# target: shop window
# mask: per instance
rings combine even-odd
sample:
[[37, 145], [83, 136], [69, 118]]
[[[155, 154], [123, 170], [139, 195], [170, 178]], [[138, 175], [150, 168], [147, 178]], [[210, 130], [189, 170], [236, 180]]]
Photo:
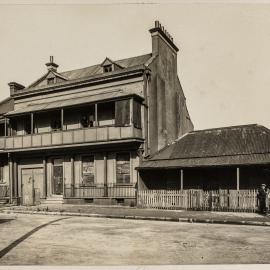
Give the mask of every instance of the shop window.
[[90, 156], [86, 156], [82, 157], [82, 185], [86, 186], [90, 186], [94, 185], [95, 178], [94, 165], [94, 156], [92, 155]]
[[130, 153], [118, 153], [116, 156], [116, 183], [119, 184], [129, 184], [130, 182]]

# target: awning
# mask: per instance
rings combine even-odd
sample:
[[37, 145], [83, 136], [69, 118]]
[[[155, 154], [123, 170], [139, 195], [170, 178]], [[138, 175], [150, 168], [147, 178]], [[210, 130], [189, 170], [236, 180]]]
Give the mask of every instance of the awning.
[[251, 165], [257, 165], [270, 164], [270, 153], [263, 154], [250, 154], [246, 155], [224, 156], [213, 157], [197, 158], [185, 158], [181, 159], [159, 160], [147, 160], [143, 162], [140, 166], [136, 168], [137, 170], [158, 169], [182, 168], [206, 167], [223, 166]]
[[118, 98], [122, 98], [126, 97], [135, 96], [140, 97], [138, 98], [143, 99], [142, 97], [137, 95], [138, 94], [132, 94], [124, 92], [121, 90], [115, 90], [109, 92], [96, 94], [94, 95], [77, 98], [62, 100], [57, 101], [48, 103], [36, 104], [32, 103], [27, 106], [7, 113], [6, 116], [10, 116], [29, 113], [32, 112], [37, 112], [50, 110], [73, 106], [86, 104], [95, 102], [100, 101], [104, 101]]

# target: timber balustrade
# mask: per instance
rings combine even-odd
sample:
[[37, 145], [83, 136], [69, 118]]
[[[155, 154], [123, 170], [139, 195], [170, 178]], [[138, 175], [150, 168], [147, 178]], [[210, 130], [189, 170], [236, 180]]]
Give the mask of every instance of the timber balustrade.
[[258, 209], [257, 200], [257, 194], [256, 190], [214, 190], [208, 191], [191, 189], [189, 190], [139, 190], [137, 193], [137, 206], [144, 208], [169, 209], [201, 210], [222, 211], [235, 211], [254, 212]]
[[63, 145], [86, 143], [108, 142], [110, 141], [130, 139], [134, 138], [137, 139], [142, 139], [142, 130], [131, 126], [122, 127], [108, 126], [102, 127], [96, 127], [67, 130], [50, 132], [33, 134], [26, 135], [22, 135], [7, 137], [0, 137], [0, 149], [14, 149], [35, 148], [52, 146]]
[[65, 185], [65, 198], [100, 198], [104, 197], [123, 198], [135, 198], [136, 196], [136, 192], [135, 185], [118, 185], [114, 183], [108, 183], [108, 185], [107, 186], [102, 184], [100, 185], [90, 186], [74, 185], [76, 186], [69, 185]]

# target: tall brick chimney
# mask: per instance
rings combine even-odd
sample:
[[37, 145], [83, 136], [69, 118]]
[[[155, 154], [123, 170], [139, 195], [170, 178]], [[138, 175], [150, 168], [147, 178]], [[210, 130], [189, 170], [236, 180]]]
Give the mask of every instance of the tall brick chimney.
[[155, 27], [150, 29], [149, 32], [151, 33], [152, 39], [152, 53], [155, 54], [159, 54], [160, 50], [160, 48], [162, 45], [161, 43], [165, 44], [168, 46], [176, 53], [179, 51], [178, 47], [174, 44], [173, 39], [167, 30], [161, 24], [157, 19], [155, 22]]

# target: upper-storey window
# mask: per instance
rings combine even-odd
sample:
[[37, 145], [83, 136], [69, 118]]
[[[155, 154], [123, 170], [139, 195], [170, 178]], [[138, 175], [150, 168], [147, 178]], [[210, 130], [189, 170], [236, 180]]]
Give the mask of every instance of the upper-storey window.
[[54, 84], [55, 82], [55, 78], [48, 78], [47, 81], [48, 86], [50, 84]]
[[113, 71], [113, 69], [112, 64], [108, 65], [105, 65], [103, 68], [104, 73], [105, 72], [109, 72]]

